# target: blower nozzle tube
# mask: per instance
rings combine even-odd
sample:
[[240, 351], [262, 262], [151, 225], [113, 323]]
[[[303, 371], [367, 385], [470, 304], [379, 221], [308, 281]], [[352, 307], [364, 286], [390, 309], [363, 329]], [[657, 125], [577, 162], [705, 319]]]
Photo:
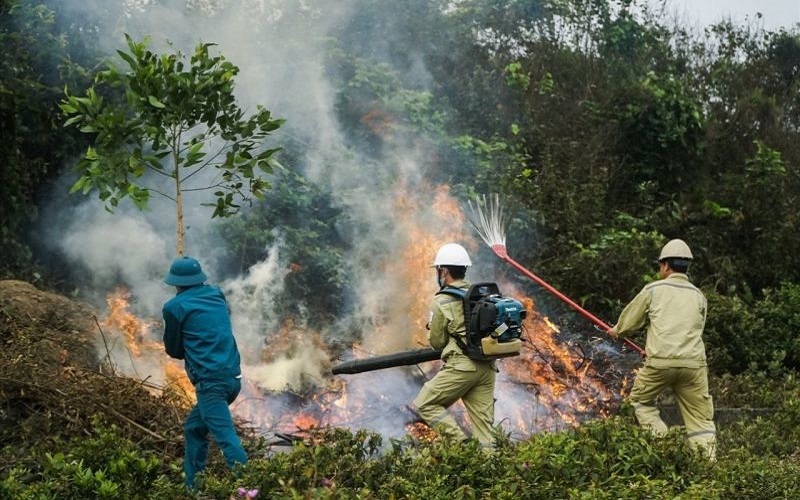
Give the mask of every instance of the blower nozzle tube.
[[332, 371], [333, 375], [344, 374], [354, 374], [399, 366], [414, 365], [422, 362], [436, 360], [440, 358], [442, 351], [431, 348], [425, 348], [423, 349], [409, 350], [370, 358], [353, 360], [341, 363], [333, 366]]

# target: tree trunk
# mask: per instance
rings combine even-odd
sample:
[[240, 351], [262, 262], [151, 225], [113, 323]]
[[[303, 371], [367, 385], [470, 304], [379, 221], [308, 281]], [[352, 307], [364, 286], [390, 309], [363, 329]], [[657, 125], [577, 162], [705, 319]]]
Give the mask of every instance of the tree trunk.
[[183, 256], [184, 240], [183, 212], [182, 203], [181, 180], [176, 166], [175, 173], [176, 195], [177, 225], [177, 254], [180, 258]]

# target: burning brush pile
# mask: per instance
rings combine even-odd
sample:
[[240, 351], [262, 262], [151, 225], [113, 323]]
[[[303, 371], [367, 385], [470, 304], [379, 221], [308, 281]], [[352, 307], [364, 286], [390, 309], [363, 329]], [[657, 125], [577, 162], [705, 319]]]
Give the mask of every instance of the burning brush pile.
[[18, 281], [0, 281], [0, 445], [4, 451], [0, 469], [12, 466], [17, 459], [14, 452], [25, 453], [26, 449], [48, 439], [66, 439], [89, 435], [94, 416], [101, 415], [106, 424], [116, 425], [122, 434], [143, 447], [156, 450], [167, 456], [182, 456], [182, 425], [186, 410], [186, 397], [178, 392], [164, 387], [156, 387], [147, 381], [117, 375], [111, 366], [98, 359], [96, 345], [99, 325], [91, 307], [62, 296], [41, 291], [30, 284]]
[[[524, 324], [524, 344], [519, 356], [497, 360], [499, 371], [495, 390], [496, 422], [512, 440], [523, 440], [540, 432], [560, 430], [597, 418], [604, 418], [616, 411], [630, 385], [633, 365], [639, 361], [638, 353], [627, 355], [608, 345], [602, 338], [586, 339], [584, 335], [568, 331], [563, 332], [546, 317], [537, 312], [531, 298], [522, 298], [528, 312]], [[387, 356], [373, 357], [354, 348], [353, 359], [332, 367], [334, 373], [346, 374], [334, 400], [347, 403], [360, 412], [351, 411], [350, 420], [341, 420], [346, 426], [358, 428], [369, 427], [375, 421], [391, 420], [390, 409], [407, 412], [393, 417], [405, 419], [405, 432], [420, 438], [429, 438], [429, 431], [414, 418], [415, 414], [390, 396], [398, 393], [398, 387], [413, 386], [406, 390], [405, 402], [412, 400], [423, 383], [432, 377], [440, 367], [438, 352], [431, 349], [410, 350]], [[459, 402], [450, 410], [468, 433], [468, 424], [463, 406]], [[419, 363], [414, 368], [402, 367], [378, 370], [381, 365], [396, 366], [406, 359]], [[319, 416], [330, 417], [331, 411], [322, 405], [316, 412]], [[352, 417], [356, 414], [363, 415], [359, 420]], [[387, 432], [372, 428], [383, 434]]]
[[[240, 340], [254, 337], [260, 341], [243, 350], [244, 386], [241, 394], [231, 410], [261, 434], [294, 440], [305, 439], [316, 429], [332, 427], [371, 431], [390, 439], [410, 435], [421, 440], [431, 436], [410, 405], [422, 386], [441, 368], [437, 356], [401, 363], [366, 370], [342, 371], [344, 365], [360, 364], [362, 368], [382, 358], [427, 350], [425, 322], [434, 291], [430, 262], [438, 247], [445, 241], [461, 241], [477, 256], [476, 240], [465, 229], [464, 212], [446, 188], [441, 187], [429, 195], [433, 203], [422, 203], [399, 190], [393, 204], [394, 227], [403, 235], [379, 268], [396, 289], [415, 291], [400, 294], [388, 289], [386, 296], [367, 292], [358, 307], [368, 319], [359, 340], [351, 345], [336, 342], [324, 332], [313, 332], [299, 325], [268, 328], [236, 323], [251, 315], [254, 308], [236, 306], [241, 299], [257, 297], [259, 288], [242, 288], [222, 285], [232, 303], [234, 327]], [[521, 355], [500, 360], [495, 394], [496, 402], [495, 421], [512, 440], [523, 440], [539, 432], [559, 430], [614, 413], [628, 389], [633, 364], [641, 360], [635, 352], [631, 357], [607, 338], [587, 338], [586, 332], [566, 326], [563, 331], [539, 310], [520, 282], [501, 275], [497, 277], [502, 294], [519, 300], [527, 309]], [[482, 219], [494, 238], [502, 241], [503, 219], [501, 210], [489, 210]], [[303, 383], [294, 383], [283, 375], [291, 365], [308, 375]], [[464, 407], [459, 402], [449, 410], [470, 434]], [[245, 334], [249, 330], [260, 332], [254, 336]], [[416, 213], [429, 205], [428, 212]], [[316, 353], [309, 363], [309, 353]], [[500, 206], [496, 198], [492, 207]], [[441, 234], [444, 227], [451, 232]]]
[[[32, 284], [16, 281], [0, 281], [0, 337], [3, 343], [0, 362], [0, 437], [4, 449], [23, 449], [45, 437], [68, 438], [90, 434], [93, 417], [100, 414], [107, 424], [115, 424], [126, 437], [146, 448], [158, 450], [162, 455], [180, 457], [182, 452], [182, 423], [194, 394], [180, 364], [166, 357], [153, 327], [129, 312], [129, 296], [122, 290], [108, 295], [107, 310], [99, 319], [90, 307], [62, 296], [37, 290]], [[588, 340], [562, 331], [547, 318], [537, 312], [533, 300], [516, 293], [509, 285], [508, 290], [521, 297], [528, 311], [525, 327], [526, 342], [520, 356], [501, 360], [496, 392], [496, 421], [512, 439], [521, 440], [540, 432], [561, 429], [613, 413], [626, 391], [631, 372], [618, 353], [610, 351], [603, 339]], [[265, 388], [247, 380], [241, 397], [232, 406], [233, 413], [253, 431], [274, 437], [274, 444], [286, 445], [311, 437], [315, 431], [327, 428], [367, 429], [391, 438], [408, 434], [421, 440], [434, 437], [408, 406], [423, 383], [438, 371], [440, 361], [431, 361], [349, 376], [327, 376], [323, 381], [298, 388]], [[120, 337], [127, 357], [144, 372], [121, 374], [117, 367]], [[338, 356], [342, 359], [369, 358], [372, 354], [364, 345], [352, 345], [351, 350]], [[467, 427], [464, 409], [458, 404], [450, 411]], [[287, 328], [296, 339], [302, 332]], [[14, 454], [4, 454], [12, 462]], [[148, 360], [159, 366], [146, 366]]]
[[[230, 408], [242, 426], [278, 446], [312, 438], [316, 431], [332, 428], [372, 431], [386, 438], [412, 437], [425, 440], [433, 436], [409, 406], [424, 383], [437, 373], [441, 362], [435, 358], [367, 373], [339, 374], [331, 366], [427, 345], [424, 322], [433, 291], [429, 262], [442, 240], [463, 241], [475, 250], [474, 240], [455, 223], [453, 234], [440, 235], [427, 228], [443, 226], [437, 223], [415, 224], [410, 217], [394, 224], [409, 238], [382, 270], [404, 289], [420, 293], [367, 297], [359, 305], [369, 326], [358, 343], [335, 342], [329, 333], [314, 331], [288, 318], [267, 322], [262, 314], [273, 287], [264, 284], [281, 277], [270, 257], [236, 280], [221, 283], [232, 307], [232, 317], [243, 360], [243, 389]], [[160, 339], [160, 319], [135, 315], [130, 308], [135, 298], [123, 288], [108, 292], [106, 308], [98, 318], [90, 307], [16, 281], [0, 282], [0, 341], [0, 440], [6, 450], [48, 436], [69, 438], [89, 434], [93, 415], [100, 415], [133, 441], [168, 456], [181, 456], [182, 422], [195, 396], [181, 364], [165, 355]], [[528, 311], [523, 324], [525, 342], [520, 355], [498, 361], [495, 422], [512, 440], [523, 440], [539, 432], [559, 430], [614, 413], [626, 393], [638, 355], [629, 356], [606, 338], [587, 338], [586, 333], [569, 327], [560, 328], [541, 312], [518, 282], [506, 277], [498, 282], [504, 295], [518, 299]], [[447, 191], [439, 189], [433, 197], [434, 220], [459, 220], [464, 215]], [[502, 214], [496, 210], [483, 220], [493, 240], [502, 241]], [[411, 214], [420, 204], [399, 195], [394, 213]], [[469, 434], [465, 409], [459, 402], [450, 410]]]

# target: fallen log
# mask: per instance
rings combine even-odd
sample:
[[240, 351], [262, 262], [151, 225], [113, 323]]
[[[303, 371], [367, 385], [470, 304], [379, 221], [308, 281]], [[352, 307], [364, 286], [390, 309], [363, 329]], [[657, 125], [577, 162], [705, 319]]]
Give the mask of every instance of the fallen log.
[[391, 354], [362, 359], [353, 360], [341, 363], [332, 367], [332, 374], [354, 374], [393, 367], [409, 365], [414, 365], [422, 362], [435, 360], [439, 359], [442, 351], [431, 348], [420, 349], [403, 351]]

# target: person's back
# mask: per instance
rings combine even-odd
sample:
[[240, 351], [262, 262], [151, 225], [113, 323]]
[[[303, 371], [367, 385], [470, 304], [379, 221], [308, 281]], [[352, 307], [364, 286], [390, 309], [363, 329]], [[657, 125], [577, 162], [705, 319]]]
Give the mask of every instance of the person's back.
[[700, 366], [705, 364], [705, 349], [702, 337], [706, 316], [706, 300], [700, 290], [690, 283], [687, 276], [682, 273], [674, 273], [669, 276], [646, 286], [642, 292], [649, 294], [647, 342], [646, 347], [647, 358], [655, 363], [673, 366]]
[[163, 308], [166, 326], [165, 336], [176, 335], [179, 328], [183, 345], [186, 370], [192, 382], [211, 378], [216, 379], [240, 376], [240, 357], [232, 329], [226, 299], [219, 288], [204, 284], [181, 289], [176, 296], [167, 302]]

